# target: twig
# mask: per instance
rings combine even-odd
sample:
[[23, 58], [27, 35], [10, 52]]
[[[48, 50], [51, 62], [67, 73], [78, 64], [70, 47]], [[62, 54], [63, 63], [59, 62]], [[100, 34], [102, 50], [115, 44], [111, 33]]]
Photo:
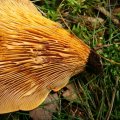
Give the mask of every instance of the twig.
[[[82, 102], [86, 105], [87, 113], [88, 111], [88, 115], [90, 119], [91, 120], [95, 120], [91, 110], [87, 99], [86, 99], [87, 100]], [[85, 91], [81, 85], [79, 81], [78, 84], [82, 91], [85, 97], [86, 98], [87, 98], [87, 95]]]
[[113, 24], [120, 25], [120, 23], [118, 19], [113, 15], [111, 15], [111, 13], [107, 11], [104, 7], [98, 6], [95, 8], [106, 16], [110, 18], [111, 18], [111, 20], [115, 23]]
[[107, 47], [111, 46], [115, 44], [120, 45], [120, 43], [115, 43], [111, 44], [108, 44], [95, 47], [94, 50], [96, 51], [103, 48], [103, 47]]
[[118, 81], [120, 81], [118, 79], [120, 78], [116, 77], [116, 82], [113, 92], [112, 97], [111, 104], [105, 118], [107, 118], [104, 120], [109, 120], [110, 118], [110, 117], [113, 107], [114, 102], [117, 89], [118, 85]]
[[111, 60], [99, 54], [100, 57], [113, 64], [120, 65], [120, 62], [117, 62], [113, 60]]

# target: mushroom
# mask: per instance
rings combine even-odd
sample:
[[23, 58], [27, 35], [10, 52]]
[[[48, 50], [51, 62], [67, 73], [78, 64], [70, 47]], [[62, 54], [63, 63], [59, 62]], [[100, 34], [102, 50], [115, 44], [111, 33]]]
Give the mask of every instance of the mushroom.
[[66, 85], [71, 77], [85, 70], [86, 65], [94, 65], [88, 62], [91, 62], [91, 60], [96, 61], [97, 65], [96, 70], [101, 68], [100, 60], [95, 60], [99, 58], [97, 54], [91, 50], [89, 46], [87, 46], [84, 42], [62, 28], [59, 24], [48, 19], [41, 15], [30, 1], [26, 0], [0, 0], [0, 114], [12, 112], [20, 110], [28, 111], [33, 109], [40, 105], [46, 98], [51, 91], [58, 91]]

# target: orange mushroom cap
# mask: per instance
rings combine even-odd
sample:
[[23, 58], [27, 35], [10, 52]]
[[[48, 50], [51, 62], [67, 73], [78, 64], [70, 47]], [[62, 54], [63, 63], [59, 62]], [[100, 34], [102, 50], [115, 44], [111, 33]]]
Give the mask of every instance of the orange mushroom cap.
[[41, 15], [30, 1], [26, 0], [0, 0], [0, 114], [5, 113], [21, 110], [31, 110], [35, 108], [41, 104], [45, 99], [51, 90], [57, 91], [64, 87], [72, 76], [84, 70], [91, 50], [88, 46], [79, 39], [65, 30], [58, 24], [46, 18]]

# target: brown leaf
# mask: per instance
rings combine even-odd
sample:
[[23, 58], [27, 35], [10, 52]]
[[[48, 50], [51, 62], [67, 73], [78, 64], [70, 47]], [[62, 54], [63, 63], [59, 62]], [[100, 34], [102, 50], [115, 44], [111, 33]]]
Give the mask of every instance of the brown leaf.
[[56, 93], [52, 95], [50, 95], [48, 96], [44, 103], [45, 105], [41, 108], [37, 108], [31, 111], [30, 110], [30, 115], [33, 120], [52, 120], [52, 117], [53, 113], [57, 111], [58, 107], [58, 103], [56, 101], [59, 99], [57, 93]]
[[119, 25], [120, 24], [119, 20], [115, 17], [117, 16], [112, 15], [114, 14], [110, 15], [112, 14], [103, 7], [99, 6], [97, 6], [96, 9], [107, 17], [111, 18], [112, 22], [117, 25]]
[[101, 27], [101, 25], [105, 23], [104, 19], [103, 19], [99, 17], [96, 18], [88, 16], [83, 16], [81, 15], [80, 17], [82, 21], [81, 24], [85, 25], [88, 29], [92, 30], [97, 29]]
[[114, 8], [112, 12], [114, 16], [115, 15], [119, 15], [120, 13], [120, 7], [116, 8]]
[[66, 100], [70, 101], [74, 101], [78, 99], [77, 93], [75, 87], [73, 83], [70, 84], [66, 86], [67, 88], [67, 90], [63, 92], [63, 96]]

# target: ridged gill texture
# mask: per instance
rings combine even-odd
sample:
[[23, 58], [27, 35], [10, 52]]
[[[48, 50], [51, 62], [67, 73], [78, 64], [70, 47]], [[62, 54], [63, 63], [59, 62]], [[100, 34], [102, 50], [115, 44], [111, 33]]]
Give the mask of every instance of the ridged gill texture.
[[51, 90], [57, 91], [64, 87], [72, 76], [84, 70], [90, 52], [90, 48], [84, 43], [73, 35], [72, 35], [61, 27], [59, 24], [52, 21], [42, 16], [31, 2], [27, 0], [0, 0], [0, 114], [5, 113], [21, 110], [31, 110], [35, 108], [41, 104], [45, 99]]

